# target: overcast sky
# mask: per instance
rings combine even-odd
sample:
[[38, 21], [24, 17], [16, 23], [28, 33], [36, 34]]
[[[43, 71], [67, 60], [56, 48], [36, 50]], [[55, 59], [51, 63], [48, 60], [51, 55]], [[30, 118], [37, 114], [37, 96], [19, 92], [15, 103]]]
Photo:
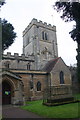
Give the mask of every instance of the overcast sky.
[[72, 29], [74, 24], [75, 24], [74, 22], [66, 23], [60, 18], [60, 14], [55, 11], [52, 6], [56, 0], [6, 0], [6, 4], [1, 8], [1, 16], [2, 20], [4, 18], [14, 26], [15, 30], [16, 34], [17, 32], [17, 37], [14, 43], [9, 48], [9, 49], [4, 52], [6, 54], [7, 52], [11, 52], [13, 56], [14, 53], [19, 53], [20, 56], [22, 53], [23, 42], [22, 33], [25, 28], [26, 28], [33, 18], [35, 18], [44, 22], [47, 22], [48, 24], [55, 25], [57, 30], [56, 34], [57, 34], [58, 51], [58, 56], [62, 58], [67, 65], [73, 64], [72, 65], [76, 63], [76, 57], [77, 53], [76, 50], [77, 46], [76, 42], [73, 41], [70, 37], [69, 33]]

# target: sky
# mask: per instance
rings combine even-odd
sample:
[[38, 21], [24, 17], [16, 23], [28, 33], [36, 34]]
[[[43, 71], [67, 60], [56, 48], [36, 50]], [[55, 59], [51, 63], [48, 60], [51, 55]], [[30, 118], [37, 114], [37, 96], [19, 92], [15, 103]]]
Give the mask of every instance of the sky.
[[17, 36], [14, 43], [8, 48], [10, 49], [5, 50], [4, 53], [5, 55], [7, 52], [11, 52], [12, 56], [15, 53], [19, 53], [20, 56], [22, 54], [23, 42], [22, 32], [23, 32], [25, 28], [26, 28], [33, 18], [35, 18], [39, 21], [40, 20], [44, 22], [47, 22], [48, 24], [55, 25], [56, 27], [57, 32], [56, 33], [57, 37], [58, 49], [58, 56], [62, 58], [67, 65], [72, 65], [76, 63], [77, 62], [76, 59], [77, 51], [76, 53], [77, 43], [72, 40], [69, 33], [72, 29], [75, 22], [73, 22], [65, 23], [60, 17], [60, 13], [57, 13], [53, 8], [54, 2], [57, 0], [6, 0], [6, 4], [1, 7], [1, 11], [0, 15], [2, 19], [4, 18], [10, 23], [14, 26], [15, 29], [14, 30], [17, 34]]

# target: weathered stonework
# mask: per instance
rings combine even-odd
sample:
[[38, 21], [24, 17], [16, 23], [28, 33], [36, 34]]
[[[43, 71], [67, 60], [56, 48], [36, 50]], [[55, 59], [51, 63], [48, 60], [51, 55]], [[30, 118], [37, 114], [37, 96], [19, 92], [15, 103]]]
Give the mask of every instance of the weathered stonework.
[[1, 64], [2, 64], [2, 68], [15, 69], [22, 69], [27, 70], [27, 67], [29, 63], [30, 65], [30, 70], [34, 70], [35, 69], [34, 62], [34, 56], [30, 55], [26, 56], [23, 54], [20, 56], [19, 57], [18, 53], [14, 53], [14, 55], [10, 55], [12, 54], [9, 52], [6, 53], [8, 54], [4, 54], [2, 58], [3, 60]]
[[[11, 87], [11, 104], [16, 104], [20, 103], [23, 104], [24, 103], [23, 98], [23, 89], [22, 91], [23, 84], [21, 78], [20, 78], [17, 76], [7, 71], [4, 71], [2, 74], [2, 84], [6, 83], [5, 82], [9, 84]], [[4, 97], [3, 99], [6, 101], [6, 100]]]
[[[43, 92], [47, 91], [47, 92], [51, 91], [51, 95], [52, 99], [58, 99], [62, 98], [71, 97], [72, 95], [72, 82], [71, 75], [70, 71], [62, 59], [62, 58], [59, 57], [59, 58], [54, 59], [49, 61], [45, 66], [43, 69], [45, 71], [49, 73], [48, 82], [48, 91], [46, 90]], [[60, 75], [60, 73], [63, 73], [63, 75]]]
[[56, 28], [55, 26], [47, 25], [47, 23], [44, 23], [41, 21], [38, 22], [36, 19], [33, 19], [26, 29], [23, 32], [23, 55], [24, 53], [26, 57], [27, 54], [32, 55], [34, 55], [35, 61], [35, 70], [39, 70], [42, 69], [43, 65], [45, 65], [46, 62], [51, 59], [58, 57], [58, 49], [57, 45], [56, 32]]
[[[35, 20], [37, 19], [33, 19], [31, 22], [23, 32], [23, 53], [20, 57], [18, 53], [14, 53], [14, 55], [10, 55], [12, 54], [9, 52], [7, 54], [3, 54], [2, 59], [2, 60], [0, 63], [0, 68], [3, 69], [2, 74], [4, 74], [2, 77], [2, 82], [6, 81], [6, 84], [10, 85], [10, 90], [7, 90], [11, 92], [11, 103], [14, 104], [18, 104], [25, 103], [25, 101], [30, 100], [34, 100], [43, 99], [43, 94], [47, 95], [46, 94], [47, 92], [45, 91], [49, 89], [49, 93], [50, 91], [50, 87], [52, 90], [52, 94], [55, 95], [57, 93], [56, 97], [66, 97], [72, 94], [70, 89], [72, 84], [71, 79], [71, 74], [68, 68], [62, 59], [58, 57], [58, 51], [56, 33], [56, 28], [55, 26], [47, 25], [47, 23], [40, 21]], [[60, 76], [60, 72], [61, 72], [65, 75], [64, 76]], [[64, 81], [61, 85], [60, 81], [63, 80], [64, 78]], [[3, 84], [4, 88], [8, 89], [8, 87], [4, 85]], [[58, 95], [61, 94], [66, 94], [64, 95], [60, 96]], [[5, 95], [6, 94], [3, 94], [3, 98]], [[8, 99], [7, 95], [6, 98]], [[5, 72], [5, 73], [3, 72], [4, 70]]]
[[52, 69], [51, 74], [51, 78], [52, 82], [51, 80], [52, 86], [59, 86], [60, 84], [60, 79], [59, 75], [60, 71], [63, 71], [64, 73], [64, 84], [62, 85], [72, 85], [71, 75], [70, 71], [66, 65], [63, 61], [62, 59], [59, 59], [54, 68]]
[[[22, 77], [22, 79], [24, 86], [24, 92], [25, 100], [33, 100], [42, 99], [43, 97], [43, 91], [45, 87], [46, 89], [46, 84], [47, 80], [46, 82], [47, 78], [47, 73], [46, 72], [36, 71], [25, 71], [11, 70], [13, 72], [17, 74]], [[40, 81], [41, 83], [41, 91], [37, 91], [37, 82]], [[33, 89], [30, 89], [30, 83], [29, 85], [30, 81], [31, 79], [33, 82]]]

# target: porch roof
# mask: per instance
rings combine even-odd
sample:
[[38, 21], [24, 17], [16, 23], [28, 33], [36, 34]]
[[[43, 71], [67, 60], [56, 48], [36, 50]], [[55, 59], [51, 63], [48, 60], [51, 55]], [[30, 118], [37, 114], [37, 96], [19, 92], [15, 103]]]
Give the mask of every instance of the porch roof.
[[16, 79], [21, 80], [21, 77], [18, 75], [17, 75], [14, 73], [10, 71], [5, 71], [7, 70], [3, 71], [0, 73], [0, 77], [1, 76], [7, 75]]

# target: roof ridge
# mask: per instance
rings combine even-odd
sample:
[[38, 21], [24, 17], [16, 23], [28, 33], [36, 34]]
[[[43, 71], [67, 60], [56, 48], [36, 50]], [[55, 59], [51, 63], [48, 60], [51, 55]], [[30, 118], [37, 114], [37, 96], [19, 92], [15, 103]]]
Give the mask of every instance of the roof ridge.
[[51, 60], [47, 62], [43, 69], [45, 71], [50, 72], [57, 62], [61, 57], [57, 57], [57, 58]]
[[57, 58], [49, 60], [48, 62], [57, 60], [62, 57], [57, 57]]

